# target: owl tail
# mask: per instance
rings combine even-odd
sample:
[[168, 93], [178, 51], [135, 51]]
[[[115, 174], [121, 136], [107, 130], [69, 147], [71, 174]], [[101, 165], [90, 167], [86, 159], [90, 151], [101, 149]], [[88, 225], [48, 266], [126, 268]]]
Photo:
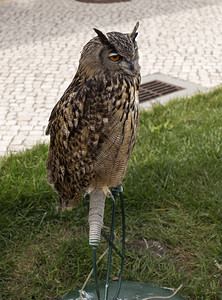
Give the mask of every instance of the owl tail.
[[101, 230], [103, 226], [103, 220], [105, 204], [106, 195], [102, 189], [95, 189], [90, 195], [89, 217], [89, 244], [93, 246], [97, 246], [99, 244], [100, 240]]

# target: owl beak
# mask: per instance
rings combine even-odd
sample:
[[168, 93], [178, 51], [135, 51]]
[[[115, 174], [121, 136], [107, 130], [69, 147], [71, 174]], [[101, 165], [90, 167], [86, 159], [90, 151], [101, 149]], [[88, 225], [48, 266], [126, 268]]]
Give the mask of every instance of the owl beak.
[[135, 74], [133, 73], [137, 73], [138, 66], [137, 63], [136, 63], [132, 61], [122, 60], [121, 63], [122, 67], [126, 70], [124, 71], [127, 71], [127, 68], [129, 72]]
[[134, 63], [133, 62], [129, 62], [129, 66], [130, 70], [134, 71], [135, 67]]

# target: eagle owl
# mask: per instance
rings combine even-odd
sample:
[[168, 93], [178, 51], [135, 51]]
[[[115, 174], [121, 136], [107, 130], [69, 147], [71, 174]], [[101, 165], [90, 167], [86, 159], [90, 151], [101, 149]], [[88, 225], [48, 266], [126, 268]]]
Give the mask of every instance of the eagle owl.
[[103, 190], [106, 195], [110, 195], [109, 188], [118, 186], [122, 182], [134, 146], [138, 128], [138, 93], [140, 82], [140, 68], [138, 60], [138, 50], [136, 40], [138, 25], [138, 22], [130, 34], [124, 34], [117, 32], [104, 33], [94, 28], [97, 36], [91, 39], [84, 47], [82, 51], [78, 69], [71, 83], [52, 111], [46, 133], [50, 138], [49, 150], [47, 160], [47, 181], [52, 185], [59, 196], [61, 209], [69, 209], [79, 204], [82, 195], [86, 192], [90, 194], [97, 189]]

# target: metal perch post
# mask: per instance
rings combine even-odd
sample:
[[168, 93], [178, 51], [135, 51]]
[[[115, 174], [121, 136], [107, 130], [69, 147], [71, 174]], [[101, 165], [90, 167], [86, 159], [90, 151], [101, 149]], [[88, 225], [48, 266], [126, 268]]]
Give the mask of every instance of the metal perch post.
[[[110, 271], [112, 259], [112, 252], [113, 250], [120, 256], [121, 260], [121, 264], [120, 273], [119, 277], [118, 284], [115, 295], [113, 298], [114, 300], [119, 298], [118, 297], [120, 292], [123, 274], [124, 263], [125, 249], [125, 217], [124, 206], [122, 194], [123, 189], [121, 184], [120, 186], [114, 189], [112, 189], [112, 193], [114, 197], [115, 200], [113, 204], [112, 218], [111, 227], [110, 237], [108, 237], [102, 230], [101, 233], [102, 235], [106, 240], [109, 244], [109, 252], [108, 257], [107, 272], [106, 279], [104, 296], [104, 300], [108, 300]], [[115, 222], [116, 208], [118, 200], [119, 197], [120, 199], [122, 218], [122, 251], [120, 252], [113, 243], [114, 235]], [[99, 288], [97, 271], [96, 262], [96, 247], [98, 246], [93, 245], [93, 266], [95, 282], [96, 288], [97, 296], [99, 300], [101, 299]]]

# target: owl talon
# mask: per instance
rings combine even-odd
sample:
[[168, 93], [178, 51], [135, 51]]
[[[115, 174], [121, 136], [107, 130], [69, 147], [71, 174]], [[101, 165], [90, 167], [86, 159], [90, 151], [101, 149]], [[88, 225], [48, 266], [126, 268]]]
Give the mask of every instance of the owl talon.
[[83, 199], [84, 200], [86, 200], [86, 198], [89, 194], [87, 190], [84, 194]]
[[106, 195], [107, 198], [111, 198], [115, 204], [116, 201], [112, 193], [109, 191]]

